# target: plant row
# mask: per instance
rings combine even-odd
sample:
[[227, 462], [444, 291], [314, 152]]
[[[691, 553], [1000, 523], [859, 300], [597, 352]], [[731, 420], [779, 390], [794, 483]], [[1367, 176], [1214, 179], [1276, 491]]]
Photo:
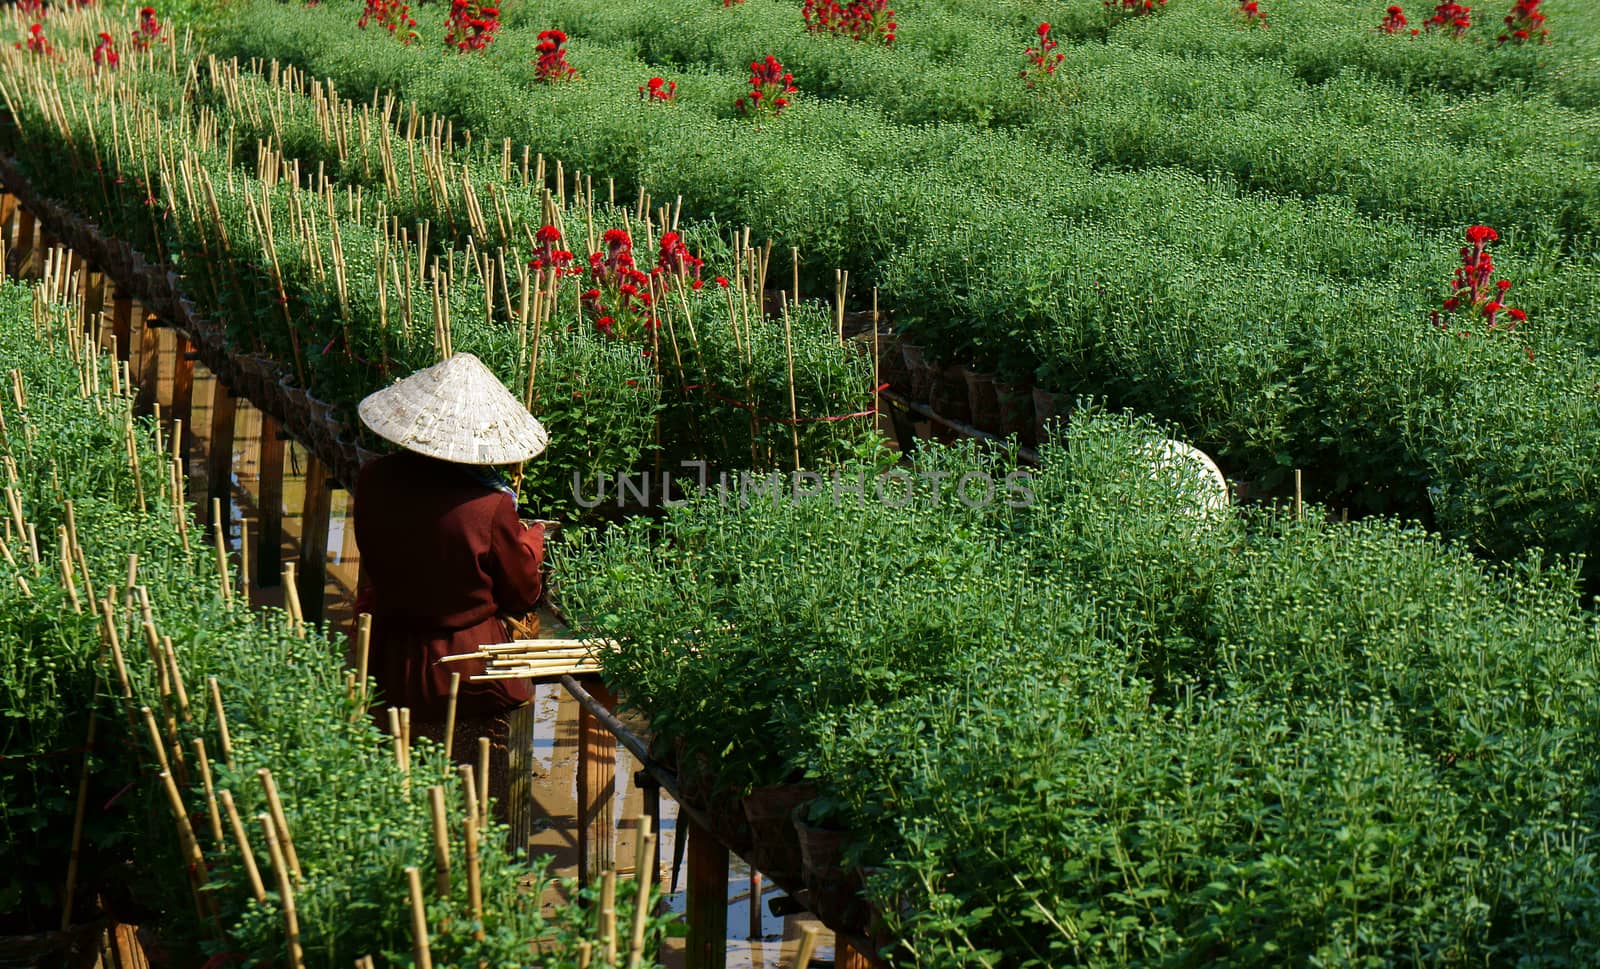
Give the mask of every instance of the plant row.
[[[238, 352], [264, 355], [287, 369], [291, 379], [347, 412], [368, 392], [453, 350], [475, 352], [525, 397], [556, 436], [552, 459], [530, 465], [527, 497], [547, 510], [571, 507], [573, 482], [582, 475], [624, 473], [654, 455], [665, 461], [700, 460], [718, 466], [826, 461], [854, 452], [870, 431], [871, 364], [843, 347], [832, 315], [816, 304], [787, 306], [784, 323], [766, 317], [755, 291], [766, 259], [722, 241], [717, 228], [669, 230], [659, 212], [639, 213], [638, 222], [589, 194], [553, 203], [518, 170], [456, 156], [426, 131], [391, 137], [361, 153], [363, 179], [338, 181], [358, 167], [329, 164], [356, 139], [348, 103], [318, 103], [305, 90], [243, 90], [233, 70], [234, 102], [222, 95], [191, 111], [175, 58], [125, 58], [117, 70], [89, 73], [86, 51], [75, 51], [79, 70], [19, 70], [10, 85], [15, 153], [37, 188], [95, 216], [107, 230], [171, 261], [188, 277], [195, 300], [222, 322]], [[99, 140], [95, 131], [132, 132], [128, 144]], [[50, 113], [57, 99], [73, 103], [72, 112]], [[261, 111], [286, 122], [268, 130]], [[707, 266], [696, 250], [725, 259]], [[358, 120], [383, 125], [369, 109]]]
[[1396, 220], [1364, 218], [1348, 200], [1279, 200], [1243, 190], [1230, 180], [1169, 169], [1109, 173], [1022, 135], [955, 125], [916, 127], [893, 124], [868, 106], [817, 101], [754, 126], [728, 116], [739, 82], [728, 75], [685, 74], [670, 105], [640, 99], [635, 89], [655, 69], [617, 48], [572, 44], [582, 83], [544, 84], [510, 28], [482, 56], [442, 58], [339, 28], [342, 13], [332, 6], [286, 14], [269, 5], [248, 8], [218, 28], [214, 42], [229, 52], [282, 59], [352, 90], [386, 90], [446, 116], [479, 140], [535, 146], [600, 180], [683, 200], [684, 210], [716, 220], [764, 227], [812, 255], [800, 268], [803, 288], [824, 292], [832, 280], [818, 269], [818, 257], [880, 285], [907, 336], [943, 357], [997, 369], [1069, 395], [1090, 392], [1174, 421], [1237, 476], [1270, 488], [1296, 467], [1307, 469], [1313, 489], [1357, 508], [1419, 517], [1493, 555], [1514, 557], [1533, 546], [1571, 553], [1593, 546], [1600, 486], [1586, 457], [1594, 448], [1600, 282], [1592, 262], [1524, 233], [1505, 232], [1497, 257], [1529, 320], [1516, 337], [1438, 329], [1428, 316], [1444, 299], [1466, 221], [1445, 237], [1427, 234]]
[[[872, 106], [894, 122], [1002, 126], [1100, 166], [1137, 168], [1173, 166], [1204, 174], [1224, 171], [1249, 188], [1309, 198], [1331, 195], [1349, 199], [1367, 216], [1401, 215], [1438, 231], [1466, 221], [1487, 221], [1568, 240], [1593, 235], [1599, 186], [1590, 165], [1600, 147], [1593, 103], [1567, 106], [1526, 91], [1541, 75], [1563, 67], [1586, 70], [1581, 51], [1568, 48], [1473, 50], [1474, 67], [1486, 78], [1459, 91], [1411, 90], [1374, 78], [1372, 69], [1347, 68], [1309, 81], [1284, 62], [1279, 30], [1249, 32], [1233, 46], [1197, 54], [1187, 44], [1150, 42], [1148, 34], [1241, 34], [1224, 9], [1212, 4], [1184, 4], [1185, 13], [1098, 37], [1075, 37], [1071, 11], [1062, 22], [1044, 8], [1030, 24], [1014, 13], [985, 17], [937, 3], [901, 11], [906, 24], [891, 51], [805, 30], [791, 3], [753, 2], [728, 11], [693, 0], [657, 4], [630, 0], [598, 7], [569, 0], [540, 0], [511, 8], [501, 43], [555, 25], [578, 40], [630, 52], [670, 78], [687, 69], [735, 74], [755, 56], [771, 53], [795, 75], [802, 99], [835, 98]], [[1335, 4], [1350, 39], [1393, 59], [1412, 58], [1418, 46], [1427, 51], [1415, 71], [1459, 72], [1458, 42], [1448, 37], [1396, 38], [1378, 33], [1372, 7], [1364, 4]], [[1042, 23], [1060, 61], [1047, 85], [1028, 84], [1026, 50]], [[1274, 23], [1292, 35], [1327, 17], [1319, 11], [1284, 10]], [[603, 52], [576, 48], [571, 61], [587, 70]]]
[[1596, 958], [1597, 740], [1600, 625], [1579, 606], [1576, 574], [1527, 561], [1495, 569], [1421, 531], [1379, 521], [1330, 525], [1313, 506], [1304, 515], [1209, 510], [1155, 423], [1084, 409], [1044, 447], [1042, 467], [1030, 477], [976, 449], [925, 449], [915, 465], [883, 474], [845, 467], [833, 480], [716, 490], [650, 529], [639, 524], [560, 549], [561, 600], [588, 632], [618, 638], [622, 648], [602, 658], [607, 678], [714, 803], [743, 802], [759, 853], [758, 805], [800, 790], [797, 828], [838, 832], [850, 872], [894, 936], [895, 964], [918, 966], [1588, 964]]
[[[81, 307], [54, 305], [44, 291], [8, 284], [0, 292], [0, 369], [8, 373], [0, 447], [6, 470], [6, 524], [0, 550], [0, 702], [8, 724], [0, 738], [0, 814], [9, 860], [3, 883], [7, 910], [36, 916], [61, 909], [68, 879], [84, 912], [97, 895], [120, 900], [120, 916], [159, 926], [160, 943], [176, 961], [197, 963], [207, 955], [248, 965], [347, 966], [362, 956], [409, 965], [417, 951], [407, 869], [418, 870], [431, 957], [442, 964], [592, 966], [612, 959], [598, 943], [580, 956], [578, 941], [598, 939], [598, 906], [580, 909], [577, 886], [564, 886], [571, 902], [547, 914], [537, 899], [550, 882], [542, 867], [507, 852], [502, 827], [436, 749], [381, 734], [366, 717], [368, 690], [345, 665], [344, 645], [276, 610], [252, 611], [235, 591], [220, 529], [209, 538], [190, 520], [179, 471], [151, 422], [133, 417], [133, 389], [81, 331]], [[662, 927], [649, 924], [652, 950]]]

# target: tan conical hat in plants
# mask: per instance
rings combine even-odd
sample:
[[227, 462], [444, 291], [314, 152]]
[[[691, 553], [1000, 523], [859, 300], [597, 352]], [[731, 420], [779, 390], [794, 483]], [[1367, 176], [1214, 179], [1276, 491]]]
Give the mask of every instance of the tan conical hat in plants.
[[359, 406], [360, 419], [375, 433], [407, 450], [443, 460], [467, 465], [499, 465], [519, 462], [540, 454], [548, 444], [548, 432], [476, 356], [460, 352], [366, 397]]

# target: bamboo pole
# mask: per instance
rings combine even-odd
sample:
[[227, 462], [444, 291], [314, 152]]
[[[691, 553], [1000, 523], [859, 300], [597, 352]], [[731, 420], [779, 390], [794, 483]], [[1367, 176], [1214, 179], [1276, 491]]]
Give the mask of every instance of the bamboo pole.
[[617, 923], [615, 902], [616, 876], [615, 868], [605, 872], [602, 879], [599, 919], [599, 931], [603, 948], [604, 961], [606, 966], [615, 966], [617, 962]]
[[447, 762], [451, 759], [453, 744], [453, 737], [456, 724], [459, 688], [461, 677], [460, 673], [452, 671], [450, 675], [450, 684], [448, 697], [443, 746], [444, 757]]
[[479, 940], [484, 939], [481, 871], [478, 850], [479, 827], [477, 823], [477, 808], [473, 791], [471, 765], [463, 765], [461, 769], [463, 786], [468, 793], [464, 821], [464, 847], [468, 884], [469, 910], [476, 925], [474, 935]]
[[407, 878], [414, 945], [414, 954], [418, 969], [432, 969], [432, 965], [428, 926], [419, 870], [416, 866], [409, 866], [404, 869]]
[[247, 833], [234, 801], [230, 790], [224, 789], [219, 792], [219, 798], [227, 814], [240, 854], [253, 897], [259, 903], [266, 902], [266, 893]]
[[203, 900], [202, 890], [207, 881], [203, 855], [189, 820], [187, 811], [176, 783], [170, 771], [162, 770], [160, 775], [169, 805], [174, 815], [179, 836], [180, 848], [187, 866], [194, 891], [197, 910], [203, 917], [208, 907]]
[[265, 791], [271, 818], [276, 827], [276, 832], [282, 851], [297, 885], [303, 880], [303, 875], [292, 839], [277, 787], [269, 769], [261, 768], [256, 771]]
[[217, 800], [213, 777], [210, 767], [204, 739], [197, 737], [192, 741], [207, 800], [208, 816], [214, 842], [220, 851], [225, 845], [225, 837]]
[[[652, 861], [655, 836], [650, 815], [643, 815], [638, 819], [637, 839], [635, 847], [635, 869], [636, 889], [628, 956], [627, 969], [639, 969], [643, 955], [645, 927], [649, 908], [648, 904], [654, 876]], [[760, 900], [753, 895], [751, 905], [756, 906]]]
[[95, 738], [97, 722], [96, 713], [91, 709], [79, 781], [74, 816], [63, 900], [61, 931], [66, 933], [71, 926], [78, 869], [90, 773], [90, 760]]
[[370, 695], [368, 683], [369, 659], [372, 618], [371, 613], [361, 613], [357, 618], [357, 641], [356, 645], [357, 661], [356, 673], [361, 699], [361, 711], [365, 712], [370, 705]]
[[216, 719], [222, 755], [225, 763], [232, 765], [232, 756], [231, 741], [218, 681], [216, 676], [208, 677], [208, 685], [213, 707], [213, 713]]
[[433, 785], [428, 789], [433, 828], [435, 873], [435, 893], [442, 898], [448, 898], [450, 893], [450, 861], [448, 823], [443, 786]]
[[477, 780], [479, 785], [478, 800], [479, 812], [479, 825], [481, 829], [487, 829], [489, 825], [490, 799], [490, 777], [491, 743], [489, 737], [479, 737], [478, 742], [479, 763]]
[[299, 928], [292, 887], [290, 883], [288, 867], [285, 862], [285, 854], [278, 840], [273, 819], [266, 814], [260, 814], [257, 818], [263, 829], [276, 880], [284, 917], [289, 969], [304, 969], [303, 957], [299, 936]]

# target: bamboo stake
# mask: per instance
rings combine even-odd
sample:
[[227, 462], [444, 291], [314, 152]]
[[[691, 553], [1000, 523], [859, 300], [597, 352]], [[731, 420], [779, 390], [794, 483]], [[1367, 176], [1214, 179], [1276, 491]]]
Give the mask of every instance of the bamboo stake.
[[202, 900], [205, 896], [201, 892], [207, 881], [203, 855], [189, 820], [187, 811], [176, 783], [169, 771], [163, 770], [160, 775], [169, 805], [174, 815], [178, 830], [181, 850], [190, 873], [191, 885], [194, 889], [197, 910], [203, 914], [207, 907]]
[[415, 958], [418, 969], [432, 969], [429, 933], [419, 871], [416, 866], [407, 866], [405, 870], [408, 886], [414, 943]]
[[103, 605], [103, 621], [102, 625], [106, 641], [111, 651], [125, 710], [131, 727], [135, 725], [136, 720], [133, 711], [134, 697], [124, 655], [121, 649], [115, 619], [115, 606], [109, 598]]
[[357, 620], [357, 666], [356, 675], [361, 698], [360, 711], [365, 712], [370, 704], [370, 696], [368, 684], [369, 657], [372, 616], [368, 613], [361, 613]]
[[151, 708], [143, 705], [140, 710], [150, 739], [156, 754], [157, 763], [162, 773], [170, 772], [170, 768], [163, 738]]
[[796, 956], [794, 966], [798, 969], [809, 969], [816, 946], [817, 939], [820, 929], [814, 925], [808, 925], [802, 931], [802, 938]]
[[271, 817], [276, 827], [276, 833], [282, 850], [297, 885], [304, 879], [277, 787], [269, 769], [260, 767], [257, 771], [265, 792]]
[[213, 498], [211, 504], [214, 544], [220, 592], [225, 603], [231, 603], [232, 599], [231, 579], [227, 558], [227, 546], [224, 525], [221, 519], [221, 502], [219, 498]]
[[266, 902], [266, 891], [241, 817], [235, 804], [230, 790], [224, 789], [219, 792], [219, 798], [228, 816], [229, 822], [239, 849], [253, 897], [259, 903]]
[[[638, 838], [635, 848], [635, 865], [636, 893], [632, 922], [627, 969], [639, 969], [643, 955], [645, 926], [650, 892], [654, 875], [651, 862], [655, 836], [652, 827], [652, 818], [647, 814], [642, 814], [638, 822]], [[759, 898], [752, 894], [751, 904], [753, 908], [759, 905]]]
[[783, 312], [783, 316], [788, 373], [788, 380], [791, 409], [791, 430], [793, 443], [795, 468], [797, 472], [801, 470], [801, 461], [798, 431], [798, 414], [796, 398], [794, 362], [790, 314], [785, 302]]
[[479, 825], [481, 829], [487, 829], [489, 825], [490, 797], [490, 776], [491, 744], [488, 737], [479, 737], [478, 742], [479, 763], [477, 780], [479, 785], [478, 799], [479, 815]]
[[453, 736], [456, 724], [458, 697], [461, 675], [457, 672], [451, 672], [445, 726], [443, 755], [446, 761], [450, 761], [453, 747]]
[[435, 892], [440, 898], [448, 898], [450, 893], [450, 862], [448, 825], [443, 786], [435, 785], [428, 788], [434, 838]]
[[61, 931], [66, 932], [71, 926], [74, 900], [88, 790], [90, 767], [90, 757], [94, 743], [97, 723], [96, 713], [91, 709], [76, 801], [63, 900]]
[[599, 930], [603, 947], [603, 955], [606, 966], [615, 966], [617, 962], [617, 923], [615, 902], [616, 874], [615, 869], [605, 872], [602, 880], [601, 905], [599, 916]]
[[162, 636], [162, 642], [164, 655], [171, 672], [172, 681], [175, 689], [181, 716], [185, 722], [192, 722], [188, 697], [178, 660], [170, 637]]
[[303, 615], [296, 580], [296, 569], [295, 562], [283, 562], [281, 569], [281, 581], [285, 591], [286, 609], [291, 630], [297, 637], [305, 638]]
[[220, 816], [213, 777], [210, 767], [204, 739], [196, 737], [192, 742], [196, 755], [207, 799], [209, 819], [212, 831], [213, 839], [219, 850], [225, 846], [225, 837]]
[[220, 747], [224, 762], [232, 766], [231, 747], [231, 740], [221, 696], [218, 680], [214, 675], [207, 678], [213, 709], [213, 714], [216, 719], [219, 736]]
[[387, 708], [388, 722], [392, 740], [392, 749], [397, 769], [406, 772], [406, 758], [403, 748], [404, 740], [400, 725], [398, 708], [392, 706]]
[[473, 789], [470, 765], [463, 765], [461, 769], [464, 789], [468, 792], [464, 825], [465, 859], [467, 871], [469, 904], [470, 913], [476, 924], [474, 935], [479, 940], [484, 939], [481, 873], [478, 851], [478, 836], [477, 811]]
[[289, 969], [304, 969], [303, 957], [299, 937], [299, 928], [293, 893], [285, 860], [285, 853], [279, 843], [272, 818], [262, 813], [257, 818], [263, 829], [277, 882], [278, 891], [284, 916]]

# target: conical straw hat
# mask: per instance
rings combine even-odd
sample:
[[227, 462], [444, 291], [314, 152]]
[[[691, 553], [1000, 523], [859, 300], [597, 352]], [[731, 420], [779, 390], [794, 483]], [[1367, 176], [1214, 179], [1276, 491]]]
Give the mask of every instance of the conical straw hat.
[[548, 444], [548, 432], [476, 356], [460, 352], [366, 397], [357, 408], [363, 423], [375, 433], [407, 450], [447, 461], [471, 465], [499, 465], [519, 462], [540, 454]]

